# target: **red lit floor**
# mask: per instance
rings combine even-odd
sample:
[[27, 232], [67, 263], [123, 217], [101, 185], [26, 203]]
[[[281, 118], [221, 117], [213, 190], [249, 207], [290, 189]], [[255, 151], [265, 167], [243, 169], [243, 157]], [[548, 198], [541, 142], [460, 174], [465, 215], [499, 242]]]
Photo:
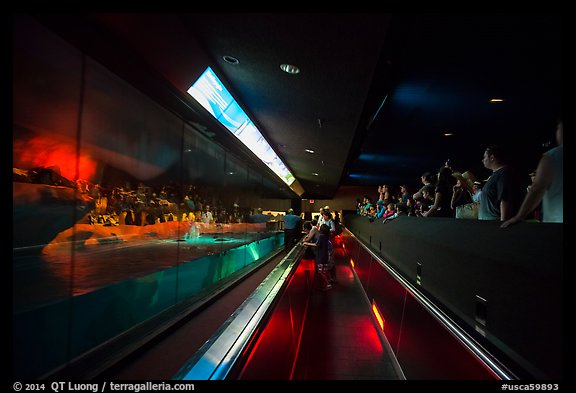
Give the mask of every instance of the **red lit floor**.
[[324, 292], [317, 289], [312, 294], [303, 333], [299, 355], [294, 374], [295, 380], [354, 380], [377, 379], [385, 380], [400, 379], [389, 352], [382, 343], [370, 314], [371, 310], [359, 282], [355, 277], [341, 249], [336, 249], [337, 282], [331, 290]]
[[[337, 282], [332, 289], [326, 292], [316, 290], [312, 293], [293, 379], [298, 380], [358, 380], [375, 379], [386, 380], [399, 379], [388, 352], [382, 343], [370, 314], [371, 310], [360, 285], [347, 262], [336, 249]], [[240, 304], [274, 267], [285, 254], [282, 253], [235, 288], [168, 337], [120, 368], [105, 373], [104, 377], [111, 380], [134, 379], [170, 379], [182, 366]]]

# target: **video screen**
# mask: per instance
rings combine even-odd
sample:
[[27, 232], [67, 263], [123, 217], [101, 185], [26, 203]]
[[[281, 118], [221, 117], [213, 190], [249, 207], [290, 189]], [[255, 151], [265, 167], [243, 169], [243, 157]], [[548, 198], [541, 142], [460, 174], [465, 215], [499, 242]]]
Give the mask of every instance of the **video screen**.
[[278, 176], [289, 186], [295, 181], [295, 178], [278, 156], [257, 128], [238, 104], [210, 67], [208, 67], [195, 83], [186, 91], [207, 110], [271, 169]]

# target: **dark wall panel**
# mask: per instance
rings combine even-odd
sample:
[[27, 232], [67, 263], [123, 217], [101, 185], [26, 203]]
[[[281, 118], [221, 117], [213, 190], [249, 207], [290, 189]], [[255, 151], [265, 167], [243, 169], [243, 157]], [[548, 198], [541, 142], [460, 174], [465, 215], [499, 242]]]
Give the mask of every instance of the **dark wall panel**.
[[[436, 302], [440, 308], [459, 321], [464, 329], [510, 364], [519, 375], [540, 378], [561, 378], [563, 369], [562, 357], [563, 347], [563, 224], [522, 223], [502, 230], [497, 222], [433, 218], [401, 217], [389, 223], [371, 222], [365, 217], [350, 215], [345, 217], [345, 224], [357, 237], [401, 273], [403, 277]], [[486, 300], [486, 326], [478, 326], [475, 320], [477, 295]], [[421, 286], [416, 283], [417, 264], [421, 264]], [[375, 246], [382, 242], [382, 251]]]
[[494, 378], [493, 374], [478, 361], [471, 352], [461, 344], [428, 312], [411, 295], [407, 295], [402, 325], [402, 332], [397, 353], [398, 360], [408, 380], [416, 379], [453, 380], [489, 380]]

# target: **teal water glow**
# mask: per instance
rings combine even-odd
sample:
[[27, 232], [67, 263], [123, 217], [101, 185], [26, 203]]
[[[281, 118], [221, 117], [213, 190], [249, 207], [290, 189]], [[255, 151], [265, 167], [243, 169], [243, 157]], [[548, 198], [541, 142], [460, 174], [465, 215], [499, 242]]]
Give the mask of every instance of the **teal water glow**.
[[[218, 254], [208, 255], [139, 277], [126, 280], [108, 285], [78, 296], [74, 296], [13, 315], [14, 378], [36, 378], [65, 363], [87, 351], [181, 302], [216, 290], [224, 280], [243, 268], [283, 246], [283, 233], [276, 233], [269, 237], [223, 251]], [[227, 236], [204, 236], [186, 241], [194, 245], [206, 245], [222, 243], [219, 239], [227, 239], [231, 242], [245, 242], [246, 238]]]

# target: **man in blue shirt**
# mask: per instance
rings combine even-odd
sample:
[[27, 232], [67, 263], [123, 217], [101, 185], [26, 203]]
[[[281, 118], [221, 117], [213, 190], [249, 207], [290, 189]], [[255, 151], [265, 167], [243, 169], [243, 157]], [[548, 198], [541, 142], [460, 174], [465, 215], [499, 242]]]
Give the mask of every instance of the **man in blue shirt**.
[[287, 212], [287, 213], [284, 217], [284, 245], [287, 252], [292, 248], [294, 244], [298, 239], [301, 232], [300, 226], [302, 221], [300, 216], [294, 215], [294, 211], [291, 207]]
[[482, 162], [486, 168], [492, 170], [491, 176], [483, 187], [479, 210], [478, 219], [485, 220], [505, 221], [513, 217], [517, 212], [522, 200], [523, 189], [514, 170], [506, 163], [507, 155], [501, 147], [496, 145], [486, 148]]
[[268, 222], [268, 217], [262, 213], [262, 208], [258, 208], [257, 211], [257, 213], [251, 216], [251, 222], [256, 223], [264, 223]]

